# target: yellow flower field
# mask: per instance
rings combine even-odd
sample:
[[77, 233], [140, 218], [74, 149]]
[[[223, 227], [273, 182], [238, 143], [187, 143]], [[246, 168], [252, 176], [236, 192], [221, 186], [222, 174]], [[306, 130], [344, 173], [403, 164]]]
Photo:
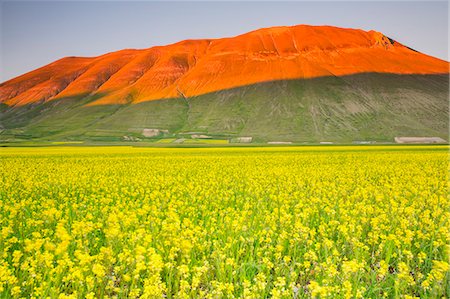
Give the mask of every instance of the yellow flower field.
[[449, 251], [448, 146], [323, 146], [312, 147], [164, 149], [160, 148], [99, 147], [0, 148], [0, 298], [311, 298], [440, 298], [450, 296]]

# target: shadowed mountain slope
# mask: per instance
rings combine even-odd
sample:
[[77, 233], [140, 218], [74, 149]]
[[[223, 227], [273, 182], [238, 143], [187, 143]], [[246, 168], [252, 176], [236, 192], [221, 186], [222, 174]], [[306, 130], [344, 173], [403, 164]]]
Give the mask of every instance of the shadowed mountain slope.
[[5, 105], [0, 113], [0, 123], [6, 128], [0, 138], [9, 139], [81, 140], [108, 141], [121, 141], [125, 135], [143, 138], [142, 131], [147, 128], [167, 129], [171, 135], [182, 137], [188, 132], [197, 132], [220, 137], [251, 136], [256, 141], [318, 142], [322, 141], [349, 142], [358, 140], [381, 141], [392, 141], [397, 136], [438, 136], [447, 140], [448, 128], [448, 93], [449, 83], [447, 75], [403, 75], [367, 73], [338, 77], [331, 76], [317, 78], [273, 81], [224, 90], [186, 99], [181, 98], [142, 102], [137, 104], [88, 105], [97, 100], [95, 96], [52, 101], [39, 105], [27, 105], [13, 108]]

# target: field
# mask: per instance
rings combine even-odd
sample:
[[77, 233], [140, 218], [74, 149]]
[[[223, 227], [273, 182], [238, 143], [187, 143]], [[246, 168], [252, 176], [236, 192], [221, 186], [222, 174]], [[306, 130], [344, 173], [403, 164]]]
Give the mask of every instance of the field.
[[228, 144], [229, 142], [228, 140], [220, 139], [187, 139], [185, 140], [184, 140], [183, 144]]
[[448, 146], [353, 146], [230, 148], [157, 148], [56, 146], [45, 148], [0, 148], [0, 298], [29, 298], [266, 298], [449, 298], [449, 251]]

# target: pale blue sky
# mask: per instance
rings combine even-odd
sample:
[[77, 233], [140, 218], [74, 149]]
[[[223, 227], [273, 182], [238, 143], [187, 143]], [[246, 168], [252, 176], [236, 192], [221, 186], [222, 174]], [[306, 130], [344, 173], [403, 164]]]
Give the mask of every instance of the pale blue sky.
[[216, 38], [236, 35], [262, 27], [299, 24], [328, 25], [381, 31], [388, 36], [410, 47], [427, 54], [448, 60], [448, 2], [417, 1], [339, 2], [297, 2], [244, 2], [240, 1], [226, 2], [170, 2], [142, 1], [136, 2], [126, 1], [10, 1], [0, 0], [1, 7], [0, 81], [4, 81], [49, 63], [65, 56], [94, 56], [125, 48], [144, 48], [176, 42], [183, 39], [204, 38]]

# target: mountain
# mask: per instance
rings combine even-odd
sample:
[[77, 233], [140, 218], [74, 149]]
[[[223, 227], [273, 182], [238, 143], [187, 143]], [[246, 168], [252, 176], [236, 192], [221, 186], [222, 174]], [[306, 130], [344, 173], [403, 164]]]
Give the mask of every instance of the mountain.
[[[358, 140], [377, 141], [392, 141], [395, 136], [434, 136], [448, 138], [448, 62], [420, 53], [378, 32], [323, 26], [297, 26], [264, 28], [231, 38], [195, 40], [186, 40], [178, 43], [141, 50], [123, 50], [92, 58], [68, 57], [0, 84], [0, 125], [3, 129], [0, 140], [120, 140], [130, 136], [140, 138], [170, 136], [176, 137], [189, 136], [188, 132], [226, 138], [245, 136], [253, 137], [255, 141], [273, 141], [316, 142], [322, 141], [349, 142]], [[144, 136], [148, 130], [163, 133], [156, 136]]]

